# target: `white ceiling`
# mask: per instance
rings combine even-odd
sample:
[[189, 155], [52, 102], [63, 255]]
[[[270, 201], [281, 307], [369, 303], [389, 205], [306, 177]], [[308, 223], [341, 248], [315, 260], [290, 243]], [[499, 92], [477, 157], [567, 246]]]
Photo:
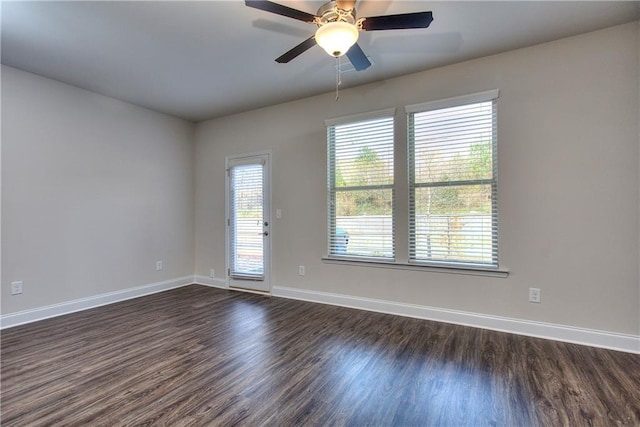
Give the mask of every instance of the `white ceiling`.
[[[188, 120], [197, 121], [331, 91], [335, 84], [335, 60], [316, 46], [288, 64], [277, 64], [274, 59], [313, 34], [315, 27], [302, 22], [247, 7], [240, 1], [115, 2], [72, 1], [12, 2], [2, 1], [1, 63]], [[361, 33], [359, 43], [374, 65], [364, 71], [343, 73], [342, 80], [344, 88], [540, 43], [640, 19], [640, 2], [596, 1], [513, 1], [509, 2], [405, 1], [361, 0], [357, 3], [358, 16], [373, 16], [429, 10], [433, 11], [434, 21], [428, 29], [401, 30]], [[283, 1], [278, 2], [314, 14], [324, 1]]]

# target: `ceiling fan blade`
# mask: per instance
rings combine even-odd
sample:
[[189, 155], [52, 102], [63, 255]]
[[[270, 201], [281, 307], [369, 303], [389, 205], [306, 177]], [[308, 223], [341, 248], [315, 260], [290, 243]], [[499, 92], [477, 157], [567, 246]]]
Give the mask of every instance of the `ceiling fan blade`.
[[337, 7], [343, 10], [352, 10], [355, 8], [356, 0], [336, 0], [336, 3]]
[[245, 4], [246, 6], [273, 13], [306, 22], [311, 23], [315, 20], [315, 15], [295, 9], [269, 1], [263, 1], [245, 0]]
[[315, 35], [314, 35], [293, 48], [287, 52], [276, 59], [276, 62], [281, 63], [287, 63], [306, 51], [312, 47], [316, 45]]
[[372, 64], [368, 59], [363, 51], [357, 43], [356, 43], [347, 51], [346, 55], [354, 67], [356, 71], [361, 71], [368, 68]]
[[433, 20], [432, 12], [421, 12], [402, 14], [371, 17], [365, 18], [362, 24], [363, 30], [368, 31], [417, 28], [427, 28]]

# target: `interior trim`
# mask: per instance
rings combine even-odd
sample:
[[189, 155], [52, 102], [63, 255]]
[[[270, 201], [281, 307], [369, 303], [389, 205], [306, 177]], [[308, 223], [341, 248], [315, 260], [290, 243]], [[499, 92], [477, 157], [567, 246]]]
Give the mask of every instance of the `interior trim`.
[[4, 329], [76, 312], [114, 303], [176, 288], [188, 285], [193, 283], [194, 279], [194, 275], [190, 275], [173, 279], [121, 290], [78, 299], [26, 310], [0, 316], [0, 329]]
[[[564, 325], [454, 310], [331, 293], [278, 286], [272, 286], [271, 296], [293, 299], [383, 313], [461, 325], [553, 340], [640, 354], [640, 335], [623, 334]], [[4, 329], [114, 303], [193, 284], [238, 291], [228, 287], [226, 280], [196, 275], [188, 276], [70, 301], [22, 311], [0, 316], [0, 329]]]
[[274, 286], [271, 291], [273, 296], [359, 309], [364, 310], [455, 324], [553, 340], [640, 354], [640, 336], [603, 331], [535, 321], [474, 313], [433, 307], [402, 303], [330, 293], [286, 287]]
[[224, 289], [229, 289], [228, 282], [224, 279], [216, 278], [212, 278], [208, 276], [198, 275], [194, 275], [194, 283], [197, 284], [212, 287]]
[[375, 260], [370, 258], [340, 257], [324, 256], [321, 261], [327, 264], [340, 264], [357, 266], [362, 267], [388, 268], [394, 269], [456, 274], [481, 276], [505, 278], [509, 276], [509, 270], [504, 268], [476, 267], [477, 266], [445, 264], [438, 265], [434, 263], [402, 263], [393, 261]]

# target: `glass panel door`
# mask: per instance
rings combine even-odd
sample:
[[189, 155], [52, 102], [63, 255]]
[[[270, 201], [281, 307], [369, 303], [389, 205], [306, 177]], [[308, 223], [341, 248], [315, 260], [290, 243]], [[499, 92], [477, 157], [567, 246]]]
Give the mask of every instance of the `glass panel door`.
[[229, 286], [253, 290], [269, 291], [268, 272], [269, 247], [268, 192], [268, 154], [258, 156], [238, 157], [228, 159], [228, 222], [228, 266]]

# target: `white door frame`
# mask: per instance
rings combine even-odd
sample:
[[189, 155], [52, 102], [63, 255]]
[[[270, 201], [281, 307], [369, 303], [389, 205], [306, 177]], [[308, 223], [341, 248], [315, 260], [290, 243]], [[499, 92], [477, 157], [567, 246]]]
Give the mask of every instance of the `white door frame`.
[[[234, 289], [252, 291], [271, 293], [271, 224], [271, 164], [272, 154], [271, 150], [260, 151], [243, 154], [226, 156], [225, 161], [226, 176], [225, 185], [225, 222], [226, 226], [225, 230], [226, 278], [227, 287]], [[264, 229], [269, 233], [263, 237], [263, 244], [264, 280], [260, 281], [235, 279], [231, 277], [230, 272], [231, 265], [230, 242], [231, 235], [230, 230], [231, 217], [230, 200], [230, 167], [232, 163], [241, 162], [251, 163], [254, 161], [258, 162], [263, 161], [264, 166], [263, 197], [264, 201], [263, 208], [263, 221], [268, 224]]]

